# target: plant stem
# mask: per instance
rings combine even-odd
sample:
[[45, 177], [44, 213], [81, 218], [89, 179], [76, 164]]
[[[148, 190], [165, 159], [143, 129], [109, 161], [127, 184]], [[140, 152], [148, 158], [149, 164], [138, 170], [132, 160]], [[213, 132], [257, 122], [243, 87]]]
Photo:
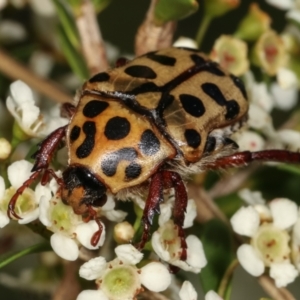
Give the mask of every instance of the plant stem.
[[211, 16], [205, 15], [199, 27], [197, 32], [196, 37], [195, 39], [199, 49], [200, 49], [201, 45], [202, 42], [205, 34], [212, 20]]

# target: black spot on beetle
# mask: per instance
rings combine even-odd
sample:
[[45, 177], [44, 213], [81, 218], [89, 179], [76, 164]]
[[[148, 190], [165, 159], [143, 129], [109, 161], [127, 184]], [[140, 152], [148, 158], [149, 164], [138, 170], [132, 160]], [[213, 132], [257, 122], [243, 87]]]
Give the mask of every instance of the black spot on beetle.
[[109, 74], [105, 72], [100, 72], [102, 73], [99, 73], [95, 75], [91, 78], [89, 80], [90, 83], [99, 82], [104, 82], [109, 80], [110, 78]]
[[83, 115], [88, 118], [93, 118], [100, 114], [101, 113], [107, 108], [109, 104], [106, 102], [98, 100], [91, 100], [84, 106], [83, 111]]
[[107, 123], [105, 127], [104, 133], [108, 140], [119, 140], [124, 138], [129, 134], [130, 130], [130, 125], [129, 121], [126, 118], [117, 116], [110, 119]]
[[95, 144], [95, 140], [96, 128], [95, 122], [88, 121], [86, 122], [85, 122], [82, 128], [84, 133], [86, 134], [85, 139], [81, 145], [77, 148], [76, 153], [77, 157], [80, 158], [85, 158], [88, 156], [89, 156], [93, 149]]
[[160, 148], [160, 142], [159, 140], [153, 132], [152, 130], [148, 129], [144, 131], [141, 137], [141, 139], [138, 145], [139, 149], [140, 149], [142, 154], [149, 156], [155, 155], [159, 150]]
[[238, 104], [235, 100], [229, 100], [231, 101], [227, 101], [226, 105], [227, 111], [225, 115], [225, 117], [228, 121], [229, 120], [233, 119], [239, 114], [240, 108]]
[[140, 78], [150, 79], [154, 79], [158, 76], [156, 74], [150, 67], [141, 65], [133, 65], [135, 66], [130, 66], [125, 69], [124, 72], [129, 75], [133, 77]]
[[138, 86], [132, 90], [131, 89], [130, 94], [139, 95], [137, 94], [152, 92], [156, 92], [160, 91], [160, 87], [158, 86], [153, 82], [147, 82]]
[[127, 180], [131, 180], [139, 177], [141, 173], [142, 168], [141, 165], [135, 162], [132, 162], [126, 167], [125, 172], [125, 179]]
[[207, 155], [211, 153], [215, 150], [216, 144], [216, 138], [212, 136], [208, 136], [204, 149], [204, 155]]
[[173, 57], [172, 57], [165, 55], [156, 54], [156, 52], [150, 52], [145, 56], [151, 60], [161, 64], [165, 66], [174, 66], [176, 62], [176, 59]]
[[197, 66], [203, 65], [208, 62], [206, 61], [208, 60], [206, 60], [202, 57], [196, 54], [191, 54], [190, 56], [192, 60]]
[[235, 76], [231, 74], [230, 76], [233, 81], [233, 82], [235, 85], [241, 92], [243, 96], [246, 100], [248, 99], [247, 94], [244, 83], [243, 84], [242, 80]]
[[185, 111], [194, 117], [198, 117], [202, 116], [205, 112], [205, 108], [201, 100], [201, 99], [198, 98], [192, 95], [186, 94], [181, 94], [179, 97], [180, 100], [183, 107]]
[[201, 137], [199, 133], [196, 130], [192, 129], [186, 129], [184, 135], [188, 145], [189, 146], [193, 148], [198, 148], [201, 143]]
[[240, 108], [236, 100], [226, 100], [226, 99], [221, 91], [217, 85], [213, 83], [205, 83], [201, 85], [202, 90], [214, 100], [218, 105], [222, 106], [226, 106], [227, 111], [225, 115], [226, 120], [230, 120], [235, 118], [238, 114], [240, 110]]
[[133, 148], [130, 147], [126, 147], [111, 153], [107, 154], [105, 158], [102, 160], [101, 165], [102, 172], [107, 176], [110, 177], [114, 176], [116, 173], [119, 162], [123, 160], [133, 162], [137, 157], [137, 151]]
[[80, 134], [81, 128], [79, 126], [75, 125], [71, 130], [70, 135], [70, 140], [73, 142], [78, 139], [78, 138]]

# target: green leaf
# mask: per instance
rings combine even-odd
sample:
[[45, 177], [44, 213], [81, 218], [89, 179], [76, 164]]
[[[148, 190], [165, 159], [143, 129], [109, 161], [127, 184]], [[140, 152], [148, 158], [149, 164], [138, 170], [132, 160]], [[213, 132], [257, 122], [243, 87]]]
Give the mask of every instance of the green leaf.
[[[216, 219], [214, 219], [205, 224], [201, 237], [201, 240], [203, 244], [205, 254], [208, 262], [206, 267], [202, 269], [200, 275], [200, 280], [205, 293], [211, 290], [217, 291], [218, 290], [224, 275], [232, 260], [234, 256], [232, 252], [231, 241], [230, 229], [224, 223]], [[227, 288], [227, 292], [229, 291]]]
[[293, 165], [284, 164], [280, 164], [276, 166], [278, 167], [277, 168], [281, 170], [288, 171], [286, 172], [292, 173], [296, 175], [300, 175], [300, 170], [299, 166]]
[[70, 42], [63, 29], [60, 25], [58, 34], [61, 44], [63, 52], [66, 58], [72, 69], [81, 79], [85, 80], [89, 77], [89, 73], [86, 65], [81, 55], [74, 47]]
[[66, 6], [59, 0], [53, 0], [54, 4], [56, 8], [61, 25], [65, 34], [65, 35], [74, 48], [79, 49], [80, 47], [80, 40], [76, 25], [73, 17], [70, 13]]
[[193, 0], [159, 0], [156, 5], [155, 8], [154, 12], [155, 22], [160, 25], [164, 24], [166, 22], [173, 20], [178, 20], [186, 17], [197, 11], [198, 7], [199, 6], [197, 1]]
[[52, 249], [49, 242], [45, 242], [43, 243], [42, 243], [32, 246], [20, 251], [15, 251], [7, 253], [4, 254], [0, 256], [0, 268], [1, 268], [18, 259], [26, 255], [30, 254], [44, 252], [53, 250]]

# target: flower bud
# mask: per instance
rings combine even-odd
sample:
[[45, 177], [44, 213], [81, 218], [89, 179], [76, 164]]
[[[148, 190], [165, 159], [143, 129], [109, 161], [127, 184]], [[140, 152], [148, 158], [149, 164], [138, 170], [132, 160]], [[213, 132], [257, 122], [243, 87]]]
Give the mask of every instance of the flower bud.
[[272, 76], [276, 75], [277, 71], [281, 67], [285, 64], [287, 60], [286, 49], [282, 39], [275, 31], [269, 30], [262, 34], [259, 39], [256, 43], [254, 48], [253, 57], [253, 62], [264, 70], [268, 75]]
[[247, 58], [247, 44], [241, 40], [240, 40], [228, 35], [222, 35], [216, 40], [210, 55], [211, 59], [219, 63], [223, 67], [234, 75], [239, 76], [243, 74], [248, 70], [249, 66], [249, 62]]
[[235, 34], [236, 37], [249, 41], [253, 41], [257, 39], [261, 34], [270, 28], [271, 19], [268, 14], [263, 11], [259, 8], [258, 4], [254, 3], [253, 2], [250, 6], [248, 14], [246, 16], [241, 22]]
[[122, 244], [131, 242], [134, 236], [134, 230], [131, 224], [126, 221], [119, 223], [114, 227], [114, 237], [115, 241], [119, 244]]
[[239, 6], [240, 2], [240, 0], [206, 0], [205, 3], [205, 13], [211, 17], [217, 17], [221, 16], [225, 14], [229, 11]]
[[8, 158], [11, 152], [12, 148], [10, 143], [4, 138], [0, 138], [0, 160], [3, 160]]

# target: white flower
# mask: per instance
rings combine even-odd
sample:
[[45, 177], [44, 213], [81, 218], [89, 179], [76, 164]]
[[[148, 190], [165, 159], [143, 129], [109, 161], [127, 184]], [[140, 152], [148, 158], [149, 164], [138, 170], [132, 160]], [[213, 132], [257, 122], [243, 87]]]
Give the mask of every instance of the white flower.
[[157, 255], [163, 260], [186, 271], [190, 271], [198, 274], [207, 263], [203, 249], [202, 243], [196, 236], [192, 235], [188, 236], [186, 239], [187, 248], [186, 251], [187, 256], [185, 261], [181, 260], [182, 253], [185, 250], [181, 248], [181, 239], [178, 235], [178, 228], [174, 224], [172, 220], [170, 220], [162, 226], [155, 232], [153, 233], [151, 243], [152, 241], [152, 246]]
[[[78, 245], [79, 243], [89, 249], [94, 250], [102, 246], [105, 240], [105, 227], [103, 223], [101, 223], [103, 228], [100, 239], [96, 245], [92, 245], [92, 239], [95, 233], [99, 230], [99, 226], [95, 220], [91, 220], [88, 222], [84, 222], [81, 216], [75, 214], [71, 206], [65, 205], [58, 196], [55, 196], [50, 199], [46, 197], [42, 197], [40, 204], [40, 220], [50, 231], [54, 232], [51, 238], [51, 245], [53, 249], [58, 255], [67, 260], [76, 260], [79, 254]], [[65, 251], [65, 247], [68, 247], [68, 251]]]
[[21, 24], [11, 20], [1, 20], [0, 27], [0, 41], [4, 43], [8, 43], [19, 42], [25, 39], [27, 35], [25, 29]]
[[9, 111], [15, 119], [19, 126], [27, 136], [32, 137], [43, 137], [59, 127], [67, 124], [68, 120], [59, 116], [51, 116], [49, 119], [50, 122], [44, 122], [43, 117], [40, 112], [40, 109], [36, 106], [32, 91], [24, 82], [18, 80], [10, 85], [10, 95], [6, 101], [6, 105]]
[[184, 281], [181, 288], [179, 292], [179, 296], [181, 300], [195, 300], [199, 299], [196, 297], [198, 296], [196, 291], [192, 285], [189, 281]]
[[283, 10], [287, 10], [291, 8], [292, 6], [294, 1], [292, 0], [266, 0], [266, 2], [278, 8]]
[[276, 286], [279, 288], [284, 287], [290, 283], [292, 283], [299, 274], [295, 267], [292, 264], [288, 263], [281, 264], [277, 263], [275, 263], [271, 265], [270, 270], [270, 277], [272, 277], [275, 281]]
[[79, 271], [80, 276], [89, 280], [96, 280], [98, 286], [98, 290], [102, 294], [92, 293], [86, 291], [82, 292], [77, 299], [87, 299], [82, 296], [83, 293], [87, 296], [91, 295], [91, 299], [130, 300], [136, 297], [139, 292], [142, 291], [142, 285], [148, 289], [155, 292], [160, 292], [167, 289], [171, 282], [171, 276], [167, 268], [162, 264], [158, 262], [151, 262], [139, 269], [134, 265], [141, 261], [143, 255], [131, 245], [123, 245], [117, 247], [116, 250], [117, 258], [112, 261], [108, 262], [102, 257], [97, 257], [82, 265]]
[[300, 135], [299, 131], [297, 131], [289, 129], [285, 129], [277, 131], [276, 137], [274, 137], [274, 141], [272, 142], [275, 142], [277, 148], [288, 149], [291, 151], [298, 151], [300, 148]]
[[283, 88], [278, 84], [276, 83], [272, 83], [271, 86], [271, 93], [274, 100], [274, 103], [277, 108], [283, 110], [289, 110], [293, 108], [297, 103], [298, 99], [298, 89], [297, 87]]
[[211, 290], [207, 292], [205, 296], [205, 300], [223, 300], [215, 291]]
[[0, 138], [0, 160], [5, 159], [7, 159], [9, 156], [11, 152], [12, 148], [10, 143], [4, 138]]
[[[250, 245], [245, 243], [239, 247], [237, 252], [237, 256], [240, 263], [247, 272], [254, 276], [259, 276], [263, 274], [266, 267], [270, 267], [270, 276], [274, 278], [277, 287], [282, 287], [293, 281], [298, 276], [298, 272], [292, 264], [290, 259], [291, 254], [289, 229], [296, 224], [298, 217], [298, 209], [295, 203], [287, 199], [279, 198], [281, 199], [275, 199], [269, 203], [269, 208], [265, 207], [264, 210], [262, 204], [239, 209], [231, 218], [231, 222], [233, 226], [233, 230], [239, 234], [251, 237]], [[265, 217], [269, 215], [269, 219]]]
[[109, 193], [107, 193], [107, 200], [105, 204], [101, 207], [101, 215], [105, 216], [108, 220], [115, 222], [121, 222], [126, 218], [127, 214], [126, 212], [120, 210], [116, 210], [114, 209], [116, 204], [113, 196]]
[[251, 152], [255, 151], [259, 151], [264, 149], [265, 142], [263, 138], [261, 136], [254, 132], [250, 131], [243, 131], [238, 133], [237, 132], [235, 139], [239, 146], [239, 151], [251, 151]]
[[189, 48], [198, 49], [198, 46], [195, 40], [192, 39], [187, 37], [179, 37], [173, 44], [174, 47], [185, 47]]
[[10, 96], [7, 98], [6, 103], [8, 109], [25, 133], [29, 136], [37, 136], [39, 131], [43, 129], [44, 124], [42, 118], [40, 114], [40, 109], [36, 106], [31, 89], [22, 81], [18, 80], [10, 85]]
[[[5, 188], [3, 178], [0, 182], [0, 227], [4, 227], [9, 223], [9, 219], [7, 215], [7, 211], [9, 202], [16, 192], [18, 188], [22, 186], [25, 181], [28, 180], [31, 175], [32, 164], [25, 160], [13, 162], [8, 168], [8, 178], [12, 186], [6, 189]], [[25, 224], [29, 223], [38, 218], [39, 214], [39, 203], [42, 196], [41, 191], [41, 186], [39, 183], [34, 190], [27, 188], [22, 193], [18, 198], [16, 202], [14, 212], [22, 219], [18, 219], [18, 224]], [[51, 190], [48, 185], [42, 188], [44, 192], [51, 194]]]

